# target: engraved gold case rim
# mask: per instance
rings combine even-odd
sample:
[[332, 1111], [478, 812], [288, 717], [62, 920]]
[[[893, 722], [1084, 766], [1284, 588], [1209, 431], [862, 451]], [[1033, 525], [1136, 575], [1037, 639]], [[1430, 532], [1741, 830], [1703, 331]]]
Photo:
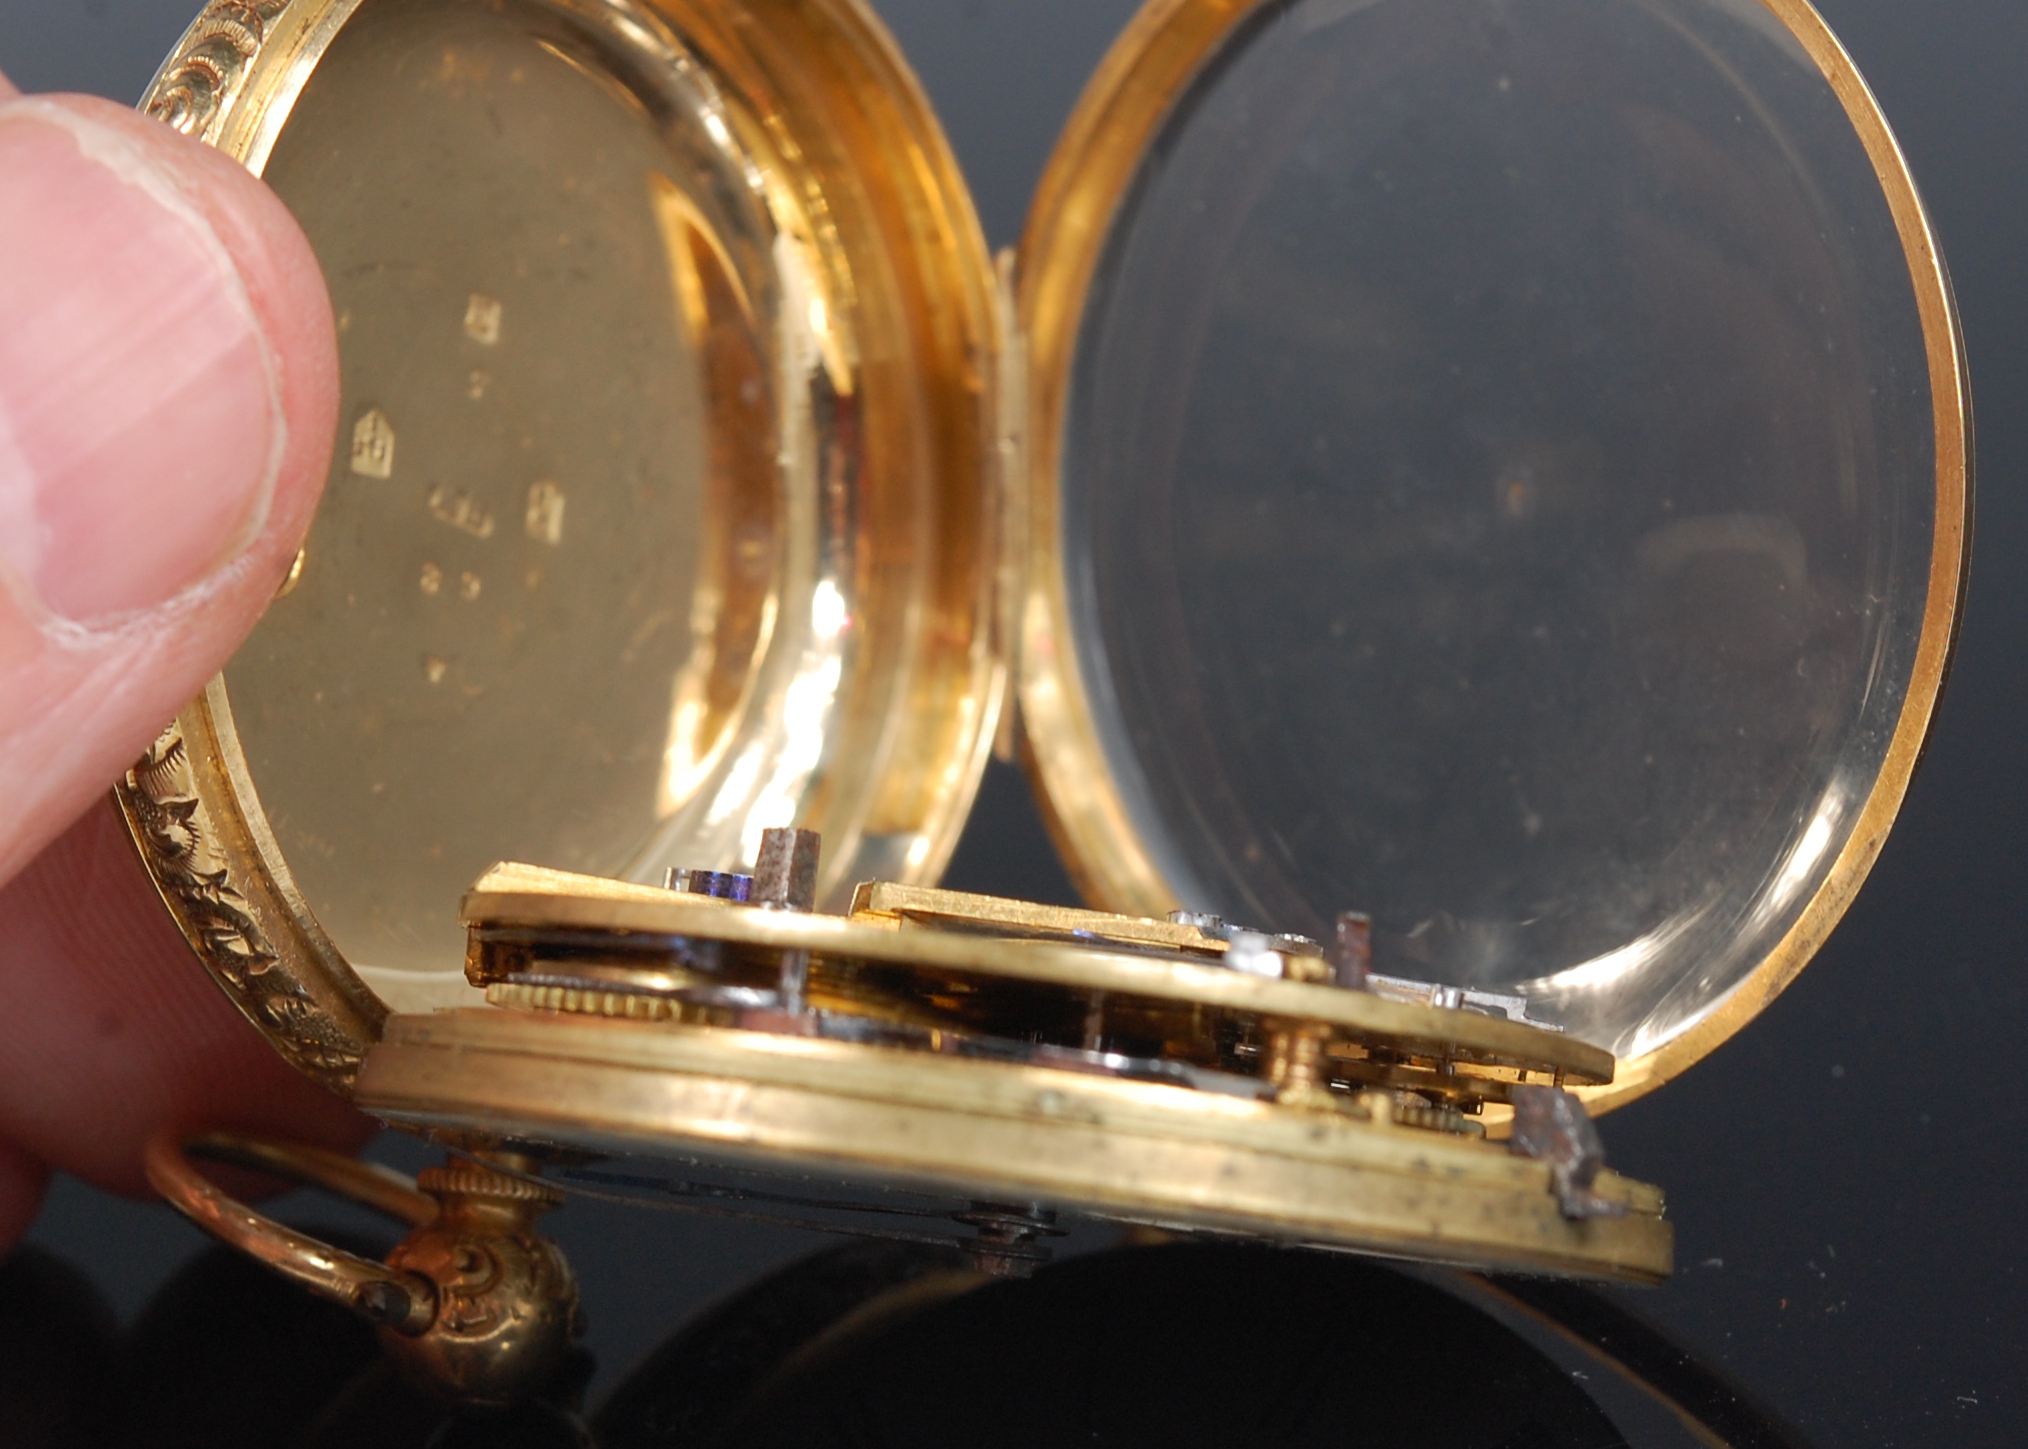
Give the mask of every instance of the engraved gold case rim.
[[[1160, 915], [1182, 904], [1132, 819], [1095, 724], [1090, 686], [1081, 673], [1061, 529], [1063, 503], [1058, 465], [1074, 361], [1087, 298], [1114, 219], [1143, 160], [1179, 98], [1245, 18], [1266, 0], [1152, 0], [1121, 35], [1086, 88], [1043, 174], [1022, 241], [1018, 319], [1027, 357], [1027, 565], [1016, 682], [1024, 758], [1053, 837], [1085, 897], [1096, 906], [1128, 914]], [[1806, 0], [1758, 0], [1798, 40], [1831, 86], [1872, 163], [1906, 255], [1924, 334], [1935, 424], [1936, 507], [1927, 594], [1908, 692], [1882, 765], [1836, 861], [1793, 927], [1722, 1000], [1691, 1027], [1642, 1055], [1623, 1059], [1611, 1085], [1578, 1089], [1596, 1115], [1671, 1080], [1746, 1026], [1808, 963], [1852, 902], [1882, 847], [1921, 755], [1954, 650], [1969, 559], [1973, 468], [1969, 392], [1960, 323], [1936, 239], [1897, 141], [1854, 62]]]
[[1654, 1284], [1670, 1275], [1674, 1241], [1659, 1189], [1604, 1171], [1597, 1190], [1627, 1208], [1623, 1215], [1574, 1220], [1560, 1213], [1546, 1163], [1445, 1134], [1188, 1090], [1027, 1066], [901, 1054], [844, 1042], [711, 1027], [541, 1016], [513, 1011], [462, 1010], [396, 1018], [360, 1076], [359, 1104], [392, 1122], [561, 1142], [601, 1154], [653, 1151], [676, 1135], [694, 1152], [723, 1166], [804, 1170], [975, 1197], [1068, 1202], [1113, 1219], [1448, 1261]]
[[[919, 841], [901, 874], [912, 880], [935, 879], [954, 850], [993, 744], [1010, 679], [996, 608], [1004, 586], [992, 500], [999, 488], [995, 430], [1004, 316], [971, 195], [926, 98], [886, 29], [860, 0], [733, 0], [557, 0], [566, 8], [619, 12], [634, 3], [683, 30], [723, 65], [722, 84], [799, 88], [850, 99], [880, 151], [895, 194], [881, 200], [922, 274], [910, 314], [924, 337], [925, 364], [962, 403], [940, 419], [939, 461], [953, 476], [978, 480], [980, 534], [968, 588], [972, 634], [958, 649], [933, 626], [912, 646], [938, 675], [907, 695], [907, 709], [927, 723], [894, 752], [921, 774], [901, 804]], [[228, 996], [291, 1064], [341, 1095], [349, 1095], [362, 1059], [383, 1033], [390, 1009], [326, 933], [297, 884], [262, 807], [220, 675], [178, 717], [114, 790], [145, 867], [193, 950]], [[143, 98], [141, 109], [261, 174], [312, 72], [363, 0], [211, 0], [166, 60]], [[463, 992], [461, 963], [450, 961], [441, 977]], [[795, 118], [774, 107], [770, 124], [793, 130]]]

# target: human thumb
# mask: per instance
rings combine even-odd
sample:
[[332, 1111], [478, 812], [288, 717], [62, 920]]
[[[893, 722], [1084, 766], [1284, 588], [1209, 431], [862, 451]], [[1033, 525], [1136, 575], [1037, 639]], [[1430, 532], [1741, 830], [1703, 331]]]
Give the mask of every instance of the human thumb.
[[336, 408], [336, 347], [327, 294], [309, 245], [279, 200], [233, 161], [125, 109], [83, 98], [21, 99], [0, 78], [0, 801], [0, 883], [4, 883], [77, 817], [224, 663], [274, 594], [305, 534], [328, 463]]

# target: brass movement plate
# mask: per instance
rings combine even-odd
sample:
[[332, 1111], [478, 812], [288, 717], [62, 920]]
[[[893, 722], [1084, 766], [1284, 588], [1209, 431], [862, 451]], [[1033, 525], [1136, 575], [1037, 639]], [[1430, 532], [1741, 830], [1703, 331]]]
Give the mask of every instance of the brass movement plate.
[[[1242, 974], [1215, 963], [1226, 943], [1201, 962], [1027, 940], [1010, 933], [1016, 911], [1036, 922], [1055, 914], [1051, 908], [996, 901], [1001, 910], [972, 915], [969, 929], [896, 930], [874, 919], [751, 909], [651, 888], [621, 886], [527, 867], [503, 866], [488, 874], [464, 900], [472, 941], [467, 970], [478, 984], [556, 969], [560, 958], [573, 971], [601, 963], [618, 970], [658, 969], [673, 942], [712, 941], [753, 950], [765, 986], [782, 951], [808, 953], [812, 1002], [876, 1010], [881, 986], [861, 980], [871, 970], [906, 973], [888, 995], [937, 996], [945, 979], [976, 993], [995, 984], [1033, 986], [1073, 1000], [1078, 1031], [1094, 999], [1118, 1009], [1129, 1003], [1186, 1008], [1198, 1020], [1194, 1032], [1209, 1035], [1225, 1020], [1254, 1024], [1283, 1018], [1315, 1023], [1351, 1041], [1377, 1041], [1415, 1061], [1454, 1065], [1458, 1088], [1499, 1100], [1503, 1086], [1519, 1081], [1594, 1086], [1612, 1081], [1612, 1055], [1576, 1038], [1477, 1013], [1420, 1006], [1329, 986]], [[1134, 925], [1158, 935], [1166, 923], [1113, 918], [1115, 930]], [[1022, 1022], [1019, 1031], [1041, 1033], [1042, 1023]], [[859, 892], [866, 899], [883, 889], [874, 885]]]
[[[1654, 1281], [1668, 1274], [1671, 1237], [1657, 1190], [1601, 1172], [1590, 1216], [1566, 1211], [1547, 1162], [1518, 1157], [1476, 1121], [1524, 1087], [1609, 1083], [1611, 1056], [1561, 1033], [1476, 1012], [1388, 1000], [1360, 989], [1254, 975], [1223, 963], [1231, 944], [1194, 927], [874, 883], [859, 888], [859, 913], [843, 918], [503, 865], [467, 895], [468, 971], [498, 1009], [396, 1017], [359, 1078], [360, 1105], [395, 1122], [457, 1126], [576, 1150], [673, 1152], [723, 1165], [900, 1184], [987, 1201], [1032, 1202], [1129, 1221], [1487, 1265]], [[1095, 944], [1064, 944], [1064, 931], [1084, 932]]]

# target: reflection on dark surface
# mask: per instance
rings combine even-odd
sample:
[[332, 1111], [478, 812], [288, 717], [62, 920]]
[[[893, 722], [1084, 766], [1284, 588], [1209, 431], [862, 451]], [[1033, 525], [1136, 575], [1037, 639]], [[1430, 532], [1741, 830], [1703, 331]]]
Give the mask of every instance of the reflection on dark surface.
[[12, 1449], [115, 1443], [140, 1449], [531, 1449], [828, 1446], [1149, 1444], [1247, 1446], [1371, 1443], [1397, 1449], [1668, 1449], [1689, 1445], [1792, 1449], [1802, 1441], [1613, 1300], [1576, 1285], [1400, 1271], [1355, 1257], [1242, 1246], [1172, 1243], [1091, 1254], [1045, 1268], [1024, 1281], [987, 1278], [952, 1248], [855, 1239], [797, 1261], [681, 1327], [588, 1415], [580, 1399], [591, 1365], [580, 1355], [536, 1401], [509, 1411], [457, 1414], [409, 1389], [378, 1359], [365, 1327], [222, 1248], [200, 1257], [166, 1286], [121, 1344], [91, 1286], [49, 1255], [26, 1249], [0, 1271], [0, 1438]]
[[1107, 246], [1080, 339], [1061, 469], [1081, 647], [1114, 764], [1145, 834], [1173, 843], [1162, 866], [1191, 907], [1320, 936], [1341, 908], [1373, 912], [1377, 968], [1411, 977], [1525, 990], [1555, 1019], [1625, 1056], [1683, 1029], [1790, 927], [1853, 825], [1907, 686], [1928, 571], [1935, 458], [1924, 342], [1899, 238], [1872, 167], [1825, 80], [1759, 6], [1721, 0], [1305, 1], [1262, 8], [1168, 123]]
[[1023, 1283], [992, 1284], [786, 1370], [774, 1389], [719, 1431], [726, 1446], [1142, 1443], [1293, 1445], [1342, 1441], [1477, 1448], [1608, 1449], [1623, 1442], [1616, 1427], [1568, 1376], [1506, 1329], [1442, 1292], [1365, 1263], [1252, 1249], [1179, 1247], [1121, 1251], [1077, 1260]]

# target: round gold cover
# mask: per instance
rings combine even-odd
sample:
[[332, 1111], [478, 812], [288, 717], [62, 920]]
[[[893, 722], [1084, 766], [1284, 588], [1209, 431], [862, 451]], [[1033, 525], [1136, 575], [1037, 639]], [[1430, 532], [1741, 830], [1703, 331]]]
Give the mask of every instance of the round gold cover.
[[1020, 659], [1022, 723], [1067, 853], [1093, 901], [1134, 913], [1183, 907], [1323, 937], [1341, 909], [1372, 912], [1376, 970], [1524, 996], [1531, 1010], [1623, 1058], [1593, 1110], [1664, 1081], [1733, 1033], [1793, 978], [1841, 915], [1879, 850], [1917, 759], [1953, 641], [1968, 540], [1968, 403], [1952, 302], [1930, 230], [1893, 140], [1852, 64], [1802, 0], [1295, 0], [1285, 5], [1179, 0], [1145, 10], [1094, 81], [1044, 181], [1026, 240], [1021, 316], [1031, 351], [1031, 562]]
[[954, 846], [994, 732], [1005, 669], [993, 640], [996, 312], [978, 223], [940, 134], [884, 34], [857, 5], [605, 0], [294, 0], [212, 6], [156, 82], [151, 109], [261, 171], [302, 221], [328, 274], [342, 337], [343, 421], [324, 502], [296, 570], [252, 640], [131, 779], [124, 795], [151, 864], [192, 940], [251, 1013], [299, 1063], [342, 1083], [377, 1032], [380, 1003], [423, 1008], [464, 995], [459, 895], [502, 857], [657, 883], [668, 867], [751, 863], [761, 829], [792, 822], [824, 833], [829, 898], [867, 877], [933, 878]]

